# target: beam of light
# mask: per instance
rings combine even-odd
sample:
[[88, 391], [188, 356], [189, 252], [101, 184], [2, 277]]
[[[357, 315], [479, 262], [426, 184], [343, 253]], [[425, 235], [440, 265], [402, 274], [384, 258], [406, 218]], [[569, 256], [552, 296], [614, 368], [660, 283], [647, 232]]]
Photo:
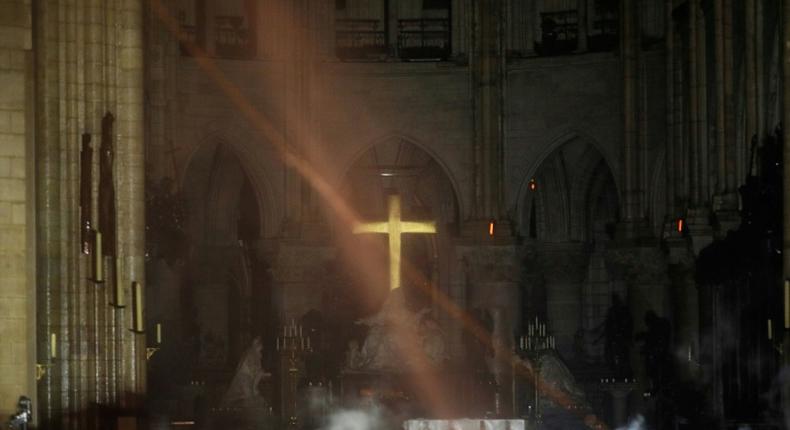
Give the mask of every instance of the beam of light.
[[[328, 180], [319, 173], [317, 168], [286, 145], [284, 137], [267, 117], [257, 110], [237, 86], [227, 78], [214, 61], [210, 58], [185, 35], [178, 22], [170, 13], [160, 0], [149, 0], [149, 5], [164, 26], [185, 48], [196, 63], [217, 86], [250, 124], [257, 133], [266, 138], [280, 156], [285, 165], [293, 169], [317, 192], [340, 219], [347, 225], [355, 225], [359, 223], [359, 218], [338, 192], [333, 188]], [[458, 320], [463, 328], [484, 344], [496, 352], [495, 357], [510, 357], [507, 361], [517, 372], [533, 383], [541, 382], [539, 386], [543, 393], [557, 404], [567, 408], [572, 405], [572, 400], [564, 393], [540, 381], [540, 377], [536, 375], [530, 362], [519, 357], [499, 342], [495, 342], [485, 329], [441, 291], [434, 295], [437, 303], [449, 316]], [[412, 382], [425, 392], [434, 411], [441, 413], [448, 410], [436, 378], [434, 372], [428, 371], [420, 375], [420, 370], [430, 370], [430, 364], [424, 361], [415, 365], [418, 377]], [[414, 357], [422, 357], [419, 339], [412, 339], [407, 337], [398, 341], [403, 352]], [[420, 281], [413, 284], [420, 288], [428, 289], [425, 279], [419, 271], [405, 264], [404, 268], [410, 278], [415, 278]], [[594, 416], [585, 416], [584, 421], [587, 426], [594, 429], [604, 429], [609, 428]], [[538, 184], [531, 182], [530, 189], [536, 190]]]

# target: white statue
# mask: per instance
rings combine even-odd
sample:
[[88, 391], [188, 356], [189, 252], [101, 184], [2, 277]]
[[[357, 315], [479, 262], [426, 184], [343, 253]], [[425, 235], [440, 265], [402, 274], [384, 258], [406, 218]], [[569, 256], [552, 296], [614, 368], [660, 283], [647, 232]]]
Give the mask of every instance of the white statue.
[[262, 358], [262, 342], [260, 337], [256, 337], [244, 355], [236, 370], [234, 377], [228, 389], [223, 397], [222, 404], [223, 407], [265, 407], [265, 401], [260, 393], [259, 386], [260, 381], [267, 373], [263, 370], [261, 362]]
[[412, 371], [427, 362], [431, 365], [440, 365], [446, 358], [446, 351], [443, 333], [439, 325], [429, 315], [429, 309], [413, 312], [407, 308], [401, 288], [391, 292], [389, 297], [380, 311], [372, 317], [356, 322], [369, 327], [368, 335], [361, 346], [354, 342], [350, 344], [347, 357], [347, 370], [366, 371], [390, 371], [395, 372]]

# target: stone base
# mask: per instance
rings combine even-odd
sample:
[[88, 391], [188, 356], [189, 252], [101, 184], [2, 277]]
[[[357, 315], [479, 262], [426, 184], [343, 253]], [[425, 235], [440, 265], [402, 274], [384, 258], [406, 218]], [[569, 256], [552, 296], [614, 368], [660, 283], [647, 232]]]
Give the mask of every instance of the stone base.
[[404, 430], [526, 430], [526, 421], [519, 419], [514, 419], [510, 420], [502, 419], [468, 419], [446, 420], [429, 420], [418, 419], [405, 421], [403, 425]]

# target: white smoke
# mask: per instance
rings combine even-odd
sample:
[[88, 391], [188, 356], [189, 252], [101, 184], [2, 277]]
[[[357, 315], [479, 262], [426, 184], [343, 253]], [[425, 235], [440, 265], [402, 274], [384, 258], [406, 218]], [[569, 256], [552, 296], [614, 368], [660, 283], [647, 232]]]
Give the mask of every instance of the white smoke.
[[627, 425], [618, 428], [615, 430], [646, 430], [645, 419], [642, 415], [638, 415], [630, 421]]
[[327, 424], [320, 430], [378, 430], [385, 427], [379, 408], [374, 407], [366, 409], [349, 409], [339, 410], [331, 414], [327, 419]]

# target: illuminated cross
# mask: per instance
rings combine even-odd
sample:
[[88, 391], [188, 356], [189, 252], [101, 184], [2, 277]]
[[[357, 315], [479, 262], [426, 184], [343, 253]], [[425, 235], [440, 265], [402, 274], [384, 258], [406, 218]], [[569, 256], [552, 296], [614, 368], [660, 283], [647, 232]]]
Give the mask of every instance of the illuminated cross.
[[381, 222], [360, 223], [355, 226], [353, 230], [354, 234], [377, 233], [387, 234], [389, 243], [390, 273], [390, 289], [394, 290], [401, 287], [400, 271], [401, 265], [401, 235], [405, 233], [413, 233], [432, 234], [436, 233], [436, 229], [435, 222], [429, 221], [402, 221], [401, 216], [401, 200], [400, 195], [394, 194], [388, 196], [388, 220]]

